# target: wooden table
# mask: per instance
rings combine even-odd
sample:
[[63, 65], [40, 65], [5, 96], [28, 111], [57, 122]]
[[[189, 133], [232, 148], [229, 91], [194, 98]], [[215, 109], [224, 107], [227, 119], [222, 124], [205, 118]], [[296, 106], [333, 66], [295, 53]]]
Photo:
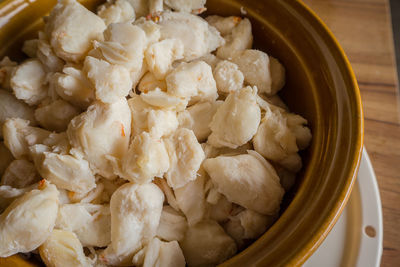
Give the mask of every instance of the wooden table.
[[365, 119], [365, 144], [373, 165], [378, 181], [382, 201], [384, 230], [383, 252], [381, 266], [400, 266], [400, 136], [399, 97], [398, 82], [395, 63], [393, 37], [388, 0], [304, 0], [322, 19], [329, 27], [337, 38], [344, 49], [356, 74], [362, 97]]

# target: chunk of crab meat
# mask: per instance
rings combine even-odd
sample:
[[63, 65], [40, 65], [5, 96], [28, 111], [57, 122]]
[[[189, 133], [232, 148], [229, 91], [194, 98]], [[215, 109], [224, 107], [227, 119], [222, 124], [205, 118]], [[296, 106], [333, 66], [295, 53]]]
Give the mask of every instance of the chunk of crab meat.
[[74, 118], [70, 123], [67, 131], [68, 137], [72, 147], [88, 161], [93, 171], [106, 178], [115, 178], [112, 162], [109, 157], [121, 160], [128, 149], [131, 127], [131, 113], [127, 102], [125, 98], [121, 99], [111, 104], [105, 104], [97, 101], [88, 108], [87, 111]]
[[50, 104], [42, 106], [36, 109], [34, 113], [36, 119], [42, 127], [48, 130], [53, 131], [61, 132], [66, 130], [71, 119], [78, 115], [80, 112], [80, 110], [66, 101], [61, 99], [50, 103]]
[[44, 39], [39, 39], [37, 45], [37, 58], [40, 60], [44, 67], [47, 72], [59, 72], [63, 69], [65, 62], [57, 56], [52, 48], [48, 42], [48, 41], [43, 38]]
[[153, 73], [149, 72], [147, 72], [140, 81], [138, 85], [138, 90], [142, 93], [148, 93], [148, 92], [156, 90], [158, 88], [162, 91], [166, 92], [167, 90], [167, 86], [165, 80], [158, 80]]
[[0, 62], [0, 88], [2, 88], [8, 91], [11, 91], [10, 80], [13, 72], [16, 66], [18, 65], [17, 62], [11, 61], [6, 55]]
[[187, 12], [189, 13], [196, 10], [203, 9], [205, 5], [206, 1], [207, 0], [188, 0], [190, 1], [184, 0], [165, 0], [164, 2], [167, 6], [176, 11], [181, 12]]
[[280, 90], [282, 89], [285, 84], [285, 69], [281, 63], [275, 58], [270, 56], [269, 58], [270, 64], [271, 85], [271, 93], [269, 93], [273, 95], [275, 94]]
[[12, 74], [10, 82], [10, 86], [12, 87], [14, 94], [17, 98], [24, 101], [29, 105], [36, 105], [40, 103], [47, 95], [47, 87], [45, 86], [46, 80], [46, 74], [43, 66], [38, 59], [31, 59], [24, 62], [15, 68]]
[[159, 223], [163, 205], [164, 197], [162, 191], [155, 185], [151, 183], [143, 185], [128, 183], [117, 189], [112, 196], [110, 204], [111, 214], [111, 244], [101, 253], [100, 257], [103, 262], [110, 265], [115, 265], [126, 264], [132, 261], [132, 256], [149, 243], [156, 234]]
[[208, 214], [209, 218], [218, 222], [221, 223], [228, 221], [229, 218], [234, 208], [233, 203], [227, 200], [227, 198], [223, 195], [221, 195], [218, 199], [218, 200], [215, 204], [211, 204], [207, 206]]
[[25, 40], [23, 44], [22, 50], [28, 57], [32, 58], [37, 57], [38, 41], [40, 40], [36, 39], [31, 39], [29, 40]]
[[71, 148], [66, 132], [61, 132], [63, 133], [51, 133], [43, 140], [42, 144], [48, 147], [48, 148], [51, 152], [64, 155], [68, 154]]
[[11, 203], [0, 216], [0, 245], [0, 257], [7, 257], [20, 252], [24, 253], [29, 252], [39, 247], [50, 235], [55, 224], [58, 210], [58, 198], [59, 194], [55, 186], [47, 182], [43, 182], [39, 190], [36, 189], [26, 193]]
[[197, 177], [197, 172], [199, 169], [201, 164], [205, 157], [204, 153], [194, 134], [191, 130], [184, 128], [179, 128], [174, 134], [167, 139], [165, 139], [165, 143], [170, 161], [170, 167], [165, 176], [169, 186], [175, 189], [182, 187], [189, 182], [195, 180]]
[[92, 262], [90, 258], [86, 257], [81, 243], [75, 234], [69, 231], [54, 229], [49, 237], [39, 248], [40, 257], [44, 262], [47, 266], [75, 266], [79, 267], [92, 266]]
[[1, 179], [1, 185], [8, 185], [15, 188], [23, 188], [28, 186], [34, 183], [39, 181], [39, 177], [35, 167], [32, 163], [24, 159], [19, 159], [21, 160], [16, 160], [12, 161], [5, 171]]
[[209, 53], [205, 55], [201, 57], [200, 57], [193, 61], [203, 61], [207, 63], [212, 68], [213, 72], [216, 66], [216, 65], [222, 60], [218, 58], [213, 54]]
[[224, 36], [225, 40], [225, 44], [217, 49], [217, 53], [216, 54], [218, 58], [225, 59], [231, 59], [235, 53], [235, 52], [240, 51], [251, 48], [253, 41], [252, 28], [249, 19], [245, 18], [240, 20], [240, 21], [232, 30], [231, 34]]
[[97, 40], [102, 40], [102, 34], [106, 27], [102, 19], [87, 9], [75, 0], [62, 0], [53, 8], [45, 26], [45, 32], [49, 38], [50, 44], [53, 48], [56, 55], [64, 60], [69, 61], [77, 62], [82, 60], [92, 47], [92, 41]]
[[37, 188], [38, 184], [36, 184], [38, 183], [31, 185], [20, 189], [12, 187], [8, 185], [0, 185], [0, 213], [4, 211], [13, 201], [27, 192]]
[[186, 219], [183, 214], [177, 211], [169, 205], [164, 205], [163, 209], [161, 214], [160, 223], [157, 230], [157, 237], [163, 240], [170, 241], [176, 240], [180, 241], [184, 238], [188, 225]]
[[287, 113], [286, 116], [287, 121], [287, 125], [296, 137], [296, 143], [299, 149], [301, 150], [305, 149], [309, 146], [312, 136], [310, 129], [307, 126], [307, 120], [301, 116], [291, 113]]
[[[157, 238], [153, 238], [147, 246], [142, 253], [144, 254], [143, 261], [143, 267], [154, 267], [158, 266], [173, 267], [185, 267], [186, 265], [185, 259], [181, 249], [177, 241], [175, 240], [170, 242], [166, 242], [162, 241]], [[139, 265], [135, 260], [133, 263], [137, 266]]]
[[208, 24], [205, 20], [200, 17], [188, 13], [178, 12], [172, 12], [166, 11], [161, 14], [159, 25], [161, 26], [161, 40], [173, 38], [182, 40], [184, 48], [183, 56], [185, 61], [189, 61], [195, 59], [213, 51], [218, 47], [224, 44], [225, 42], [216, 29]]
[[163, 91], [159, 88], [155, 88], [155, 89], [146, 93], [144, 93], [140, 94], [140, 98], [145, 102], [150, 105], [160, 108], [165, 109], [173, 109], [177, 111], [181, 111], [185, 109], [189, 102], [189, 98], [175, 96]]
[[41, 176], [57, 186], [58, 188], [80, 193], [86, 193], [93, 189], [96, 185], [94, 176], [87, 161], [83, 159], [78, 159], [70, 155], [62, 155], [45, 151], [44, 145], [35, 145], [30, 147], [31, 152], [33, 156], [36, 168]]
[[127, 22], [133, 22], [135, 19], [135, 11], [129, 1], [125, 0], [117, 0], [113, 3], [108, 2], [104, 4], [99, 6], [97, 9], [97, 15], [104, 20], [105, 24], [108, 25], [112, 23]]
[[183, 58], [183, 45], [180, 39], [165, 39], [161, 41], [153, 44], [149, 46], [145, 52], [145, 57], [147, 65], [150, 71], [154, 74], [156, 79], [163, 80], [168, 72], [172, 69], [172, 63], [176, 60]]
[[169, 205], [174, 209], [178, 211], [180, 210], [175, 197], [173, 189], [169, 186], [165, 178], [158, 178], [156, 177], [153, 181], [153, 183], [157, 185], [162, 191], [164, 193], [165, 199], [165, 203], [163, 204], [167, 204]]
[[268, 55], [264, 52], [257, 50], [248, 49], [242, 51], [236, 52], [230, 60], [238, 66], [240, 71], [243, 73], [245, 82], [252, 86], [257, 86], [259, 93], [265, 93], [268, 95], [274, 94], [271, 87], [272, 82], [270, 68], [270, 60]]
[[53, 85], [58, 95], [63, 99], [85, 110], [92, 102], [95, 98], [95, 90], [83, 71], [74, 67], [66, 65], [63, 69], [62, 73], [56, 73], [53, 75], [51, 84]]
[[169, 169], [169, 158], [164, 143], [161, 139], [155, 138], [146, 132], [142, 132], [142, 133], [134, 137], [128, 151], [123, 160], [121, 177], [135, 183], [147, 183], [152, 181], [156, 177], [162, 177], [165, 172]]
[[[212, 16], [207, 16], [205, 19], [210, 25], [214, 27], [219, 31], [222, 36], [225, 36], [231, 34], [234, 28], [242, 21], [242, 17], [234, 16], [224, 17], [216, 15], [210, 15]], [[251, 27], [250, 30], [251, 32]]]
[[226, 234], [221, 226], [217, 222], [209, 220], [211, 221], [203, 221], [193, 226], [189, 227], [184, 238], [180, 243], [184, 255], [188, 266], [214, 266], [226, 260], [231, 257], [236, 253], [237, 249], [236, 245], [233, 239]]
[[256, 88], [246, 87], [230, 93], [222, 105], [217, 110], [210, 124], [210, 127], [212, 132], [208, 139], [208, 143], [215, 147], [220, 147], [225, 146], [231, 148], [236, 148], [248, 142], [256, 134], [261, 118], [261, 112], [259, 107], [256, 102], [257, 90]]
[[36, 144], [42, 143], [49, 136], [51, 132], [40, 128], [29, 126], [29, 121], [17, 118], [13, 118], [6, 120], [3, 126], [3, 131], [4, 143], [5, 145], [16, 159], [30, 158], [29, 151], [29, 147]]
[[[36, 122], [34, 115], [34, 109], [30, 107], [25, 103], [23, 101], [19, 100], [13, 95], [10, 92], [0, 89], [0, 129], [2, 129], [3, 124], [7, 118], [19, 118], [29, 120], [31, 125], [34, 126]], [[0, 131], [0, 137], [2, 137], [2, 131]]]
[[70, 231], [75, 233], [83, 246], [88, 247], [86, 246], [104, 247], [111, 243], [111, 220], [110, 205], [104, 205], [85, 203], [77, 203], [75, 204], [66, 204], [60, 205], [55, 227], [59, 229]]
[[95, 88], [95, 94], [97, 99], [105, 103], [112, 103], [119, 100], [122, 97], [126, 97], [129, 93], [132, 88], [132, 81], [130, 73], [128, 69], [122, 66], [118, 65], [114, 65], [107, 62], [108, 61], [100, 60], [89, 56], [85, 58], [84, 66], [84, 70], [87, 74], [88, 78], [92, 83]]
[[163, 10], [163, 0], [150, 0], [148, 1], [149, 7], [149, 13], [152, 14], [157, 14], [162, 12]]
[[137, 19], [141, 17], [145, 16], [149, 14], [149, 11], [148, 0], [128, 0], [131, 5], [133, 8], [135, 12], [136, 16]]
[[9, 165], [14, 159], [13, 155], [12, 154], [9, 150], [4, 144], [5, 143], [1, 141], [0, 144], [0, 158], [2, 159], [0, 162], [0, 176], [2, 176]]
[[195, 62], [187, 63], [182, 63], [177, 67], [170, 72], [166, 77], [167, 89], [168, 93], [180, 97], [189, 98], [193, 101], [215, 101], [218, 97], [216, 85], [212, 72], [211, 67], [206, 63], [202, 61]]
[[279, 179], [274, 168], [264, 159], [260, 156], [254, 154], [257, 152], [251, 151], [247, 154], [232, 156], [221, 156], [205, 160], [203, 166], [209, 175], [213, 183], [221, 194], [226, 196], [229, 201], [265, 215], [270, 215], [276, 213], [279, 209], [280, 204], [284, 193], [284, 191], [279, 182]]
[[243, 86], [244, 77], [242, 72], [239, 70], [237, 65], [227, 60], [222, 60], [224, 61], [219, 62], [215, 68], [213, 72], [217, 87], [218, 91], [222, 93], [227, 93], [241, 89]]
[[205, 141], [210, 134], [211, 134], [211, 130], [209, 126], [217, 110], [221, 105], [224, 101], [218, 101], [210, 102], [206, 102], [196, 103], [178, 114], [178, 120], [181, 127], [187, 128], [192, 130], [196, 136], [199, 142]]
[[146, 47], [148, 47], [153, 44], [159, 41], [161, 36], [161, 31], [160, 33], [161, 26], [160, 26], [152, 20], [142, 17], [134, 22], [133, 24], [141, 28], [145, 33], [147, 38], [146, 43]]

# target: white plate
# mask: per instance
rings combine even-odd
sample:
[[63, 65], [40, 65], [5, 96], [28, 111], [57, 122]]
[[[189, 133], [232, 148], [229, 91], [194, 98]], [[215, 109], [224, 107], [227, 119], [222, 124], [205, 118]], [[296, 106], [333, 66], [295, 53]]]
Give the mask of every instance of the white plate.
[[322, 244], [302, 267], [318, 267], [322, 266], [327, 267], [352, 266], [357, 267], [379, 267], [382, 253], [382, 241], [383, 237], [382, 216], [382, 212], [379, 191], [376, 179], [368, 154], [364, 148], [360, 167], [357, 180], [347, 205], [341, 216], [326, 239]]

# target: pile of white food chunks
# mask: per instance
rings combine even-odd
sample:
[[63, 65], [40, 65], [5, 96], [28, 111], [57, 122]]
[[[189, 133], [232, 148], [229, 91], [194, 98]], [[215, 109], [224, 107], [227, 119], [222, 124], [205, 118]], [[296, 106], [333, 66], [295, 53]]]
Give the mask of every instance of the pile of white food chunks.
[[259, 237], [277, 218], [282, 197], [294, 182], [295, 173], [301, 169], [302, 163], [297, 152], [309, 145], [311, 134], [305, 119], [290, 112], [276, 94], [284, 86], [285, 70], [277, 60], [261, 51], [251, 49], [253, 39], [250, 21], [246, 18], [211, 16], [204, 19], [196, 15], [204, 11], [205, 0], [118, 0], [100, 5], [96, 15], [74, 0], [60, 0], [45, 21], [45, 27], [36, 39], [26, 41], [22, 50], [31, 58], [19, 64], [5, 58], [0, 62], [0, 124], [1, 128], [0, 159], [0, 257], [29, 252], [38, 253], [47, 266], [197, 266], [213, 266], [230, 258], [251, 240]]

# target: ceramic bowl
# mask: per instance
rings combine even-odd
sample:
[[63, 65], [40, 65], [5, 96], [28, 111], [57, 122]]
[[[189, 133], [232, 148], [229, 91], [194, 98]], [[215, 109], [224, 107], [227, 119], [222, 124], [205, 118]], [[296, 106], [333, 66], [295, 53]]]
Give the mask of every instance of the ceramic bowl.
[[[266, 0], [262, 1], [250, 0], [208, 0], [207, 6], [209, 14], [246, 16], [251, 20], [256, 48], [264, 51], [280, 60], [287, 70], [287, 82], [280, 94], [291, 110], [304, 116], [309, 122], [313, 136], [311, 146], [302, 153], [304, 167], [298, 175], [295, 187], [285, 197], [281, 215], [277, 222], [261, 237], [246, 249], [221, 265], [224, 266], [293, 266], [300, 265], [312, 254], [325, 238], [339, 217], [347, 201], [356, 178], [363, 145], [363, 119], [360, 95], [356, 80], [350, 65], [342, 49], [330, 31], [316, 15], [299, 0]], [[32, 38], [43, 25], [41, 18], [47, 14], [56, 1], [52, 0], [10, 0], [2, 2], [0, 9], [0, 56], [11, 55], [13, 59], [21, 59], [21, 46], [24, 39]], [[0, 264], [11, 266], [32, 266], [17, 256], [6, 259], [0, 259]], [[100, 1], [91, 0], [82, 2], [92, 8]]]

